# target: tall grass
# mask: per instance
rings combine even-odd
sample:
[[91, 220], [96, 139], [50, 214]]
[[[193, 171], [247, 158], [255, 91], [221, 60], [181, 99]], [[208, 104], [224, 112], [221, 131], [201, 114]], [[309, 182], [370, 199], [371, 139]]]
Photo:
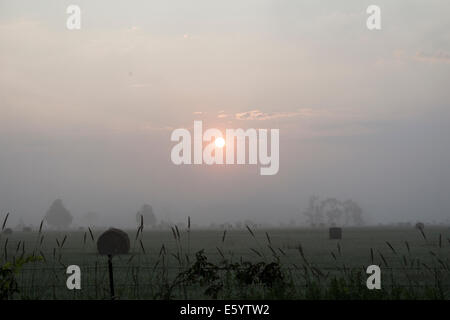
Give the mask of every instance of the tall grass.
[[[154, 246], [146, 247], [153, 233], [149, 231], [144, 232], [144, 222], [142, 217], [134, 234], [131, 254], [114, 259], [116, 273], [117, 295], [122, 299], [194, 299], [198, 298], [253, 299], [450, 299], [450, 267], [449, 257], [450, 241], [447, 245], [441, 232], [436, 239], [420, 230], [423, 246], [430, 250], [427, 255], [419, 254], [408, 241], [397, 243], [385, 240], [384, 247], [369, 247], [365, 256], [367, 264], [356, 265], [351, 263], [352, 258], [346, 245], [339, 241], [332, 250], [327, 252], [329, 259], [327, 264], [318, 264], [308, 247], [301, 243], [286, 247], [280, 239], [271, 235], [269, 231], [259, 231], [246, 226], [245, 253], [232, 246], [233, 237], [245, 235], [224, 229], [218, 236], [218, 245], [213, 245], [214, 251], [207, 252], [197, 245], [194, 249], [191, 242], [198, 236], [192, 230], [190, 216], [186, 228], [182, 230], [175, 224], [169, 231], [171, 237], [156, 250]], [[0, 238], [2, 264], [22, 258], [30, 251], [30, 255], [42, 257], [42, 260], [32, 262], [22, 271], [18, 280], [20, 290], [12, 298], [43, 299], [109, 299], [105, 258], [96, 254], [96, 233], [90, 227], [84, 232], [63, 234], [45, 233], [41, 224], [35, 235], [34, 245], [29, 245], [25, 239], [7, 237], [4, 241]], [[65, 268], [70, 264], [76, 264], [82, 258], [82, 291], [73, 293], [65, 288]], [[366, 276], [365, 271], [368, 264], [379, 264], [382, 269], [382, 290], [369, 291], [365, 285]], [[2, 224], [2, 231], [7, 224], [7, 215]]]

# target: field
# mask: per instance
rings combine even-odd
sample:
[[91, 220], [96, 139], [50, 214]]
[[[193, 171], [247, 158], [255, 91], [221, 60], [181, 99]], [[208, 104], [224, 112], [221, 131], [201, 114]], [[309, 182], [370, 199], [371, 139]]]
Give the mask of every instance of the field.
[[[246, 299], [412, 299], [450, 299], [450, 227], [425, 227], [423, 234], [415, 228], [383, 227], [344, 228], [342, 240], [328, 240], [328, 229], [275, 229], [267, 230], [255, 229], [233, 230], [157, 230], [128, 230], [131, 246], [130, 254], [113, 257], [115, 298], [120, 299]], [[20, 261], [20, 257], [39, 257], [23, 265], [14, 278], [17, 283], [17, 292], [2, 297], [17, 299], [111, 299], [108, 277], [107, 258], [97, 254], [96, 241], [103, 230], [61, 232], [49, 231], [14, 232], [10, 235], [2, 234], [0, 239], [2, 264]], [[365, 284], [368, 276], [364, 270], [371, 264], [380, 265], [382, 272], [382, 290], [368, 290]], [[81, 290], [68, 290], [66, 286], [66, 267], [73, 264], [81, 267]]]

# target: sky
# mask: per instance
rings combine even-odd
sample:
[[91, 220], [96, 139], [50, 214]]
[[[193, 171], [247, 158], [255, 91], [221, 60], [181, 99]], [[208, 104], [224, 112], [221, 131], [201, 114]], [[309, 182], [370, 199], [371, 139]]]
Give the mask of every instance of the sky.
[[[449, 221], [450, 215], [450, 110], [450, 35], [449, 2], [444, 0], [350, 1], [247, 0], [243, 1], [80, 1], [12, 1], [0, 0], [0, 218], [10, 211], [12, 220], [38, 225], [53, 200], [61, 198], [74, 217], [74, 224], [81, 225], [86, 212], [97, 212], [105, 226], [134, 225], [136, 212], [145, 202], [153, 205], [158, 220], [185, 221], [188, 215], [196, 225], [249, 219], [261, 223], [301, 222], [310, 195], [354, 200], [363, 208], [366, 221], [373, 224], [406, 221]], [[205, 128], [275, 128], [280, 130], [280, 170], [275, 176], [261, 176], [255, 165], [227, 166], [175, 166], [171, 160], [171, 132], [178, 127], [192, 129], [194, 120], [202, 120]], [[380, 5], [382, 30], [369, 31], [366, 26], [367, 7], [372, 4]], [[81, 30], [68, 30], [66, 7], [73, 3], [81, 7]]]

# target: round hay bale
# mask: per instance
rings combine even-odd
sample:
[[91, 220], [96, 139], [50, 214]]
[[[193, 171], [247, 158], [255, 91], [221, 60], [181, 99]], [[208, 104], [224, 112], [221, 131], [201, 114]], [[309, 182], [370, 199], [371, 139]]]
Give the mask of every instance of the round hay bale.
[[331, 240], [338, 239], [342, 239], [342, 228], [336, 227], [332, 227], [330, 228], [329, 229], [329, 239], [333, 239]]
[[7, 228], [3, 230], [3, 233], [9, 235], [13, 233], [13, 230], [11, 228]]
[[97, 247], [99, 254], [104, 255], [113, 255], [128, 254], [130, 247], [130, 241], [128, 235], [124, 231], [115, 228], [111, 228], [106, 231], [98, 238], [97, 243]]
[[421, 230], [425, 229], [424, 228], [424, 223], [420, 222], [418, 222], [415, 224], [415, 228]]

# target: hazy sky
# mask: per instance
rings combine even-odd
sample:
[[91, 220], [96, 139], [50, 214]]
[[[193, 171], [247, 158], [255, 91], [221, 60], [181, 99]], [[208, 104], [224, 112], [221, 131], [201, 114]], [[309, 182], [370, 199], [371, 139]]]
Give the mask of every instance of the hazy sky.
[[[300, 211], [305, 208], [310, 195], [356, 200], [362, 206], [369, 222], [414, 221], [442, 221], [450, 218], [450, 34], [450, 1], [380, 1], [255, 0], [249, 1], [40, 1], [0, 0], [0, 216], [10, 210], [17, 221], [21, 216], [26, 223], [38, 223], [53, 200], [61, 197], [79, 225], [87, 211], [99, 212], [105, 225], [134, 224], [134, 215], [143, 203], [153, 204], [158, 219], [181, 221], [188, 215], [198, 224], [249, 219], [274, 223], [302, 218]], [[194, 120], [203, 120], [205, 127], [230, 128], [280, 128], [280, 172], [274, 176], [260, 176], [257, 166], [174, 166], [170, 159], [170, 133], [175, 128], [191, 128]], [[382, 31], [369, 31], [366, 27], [366, 9], [371, 3], [381, 6]], [[77, 3], [81, 8], [81, 31], [66, 30], [66, 6]]]

